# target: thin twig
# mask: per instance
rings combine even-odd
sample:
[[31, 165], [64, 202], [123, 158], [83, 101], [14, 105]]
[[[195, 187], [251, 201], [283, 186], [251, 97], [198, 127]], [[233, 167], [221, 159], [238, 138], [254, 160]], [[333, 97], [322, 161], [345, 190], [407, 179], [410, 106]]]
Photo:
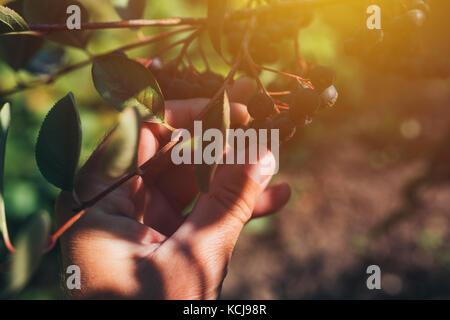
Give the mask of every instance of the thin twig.
[[285, 72], [279, 71], [275, 69], [270, 68], [265, 66], [259, 65], [256, 64], [255, 66], [260, 69], [278, 74], [283, 75], [283, 76], [295, 79], [301, 83], [302, 83], [313, 89], [315, 89], [314, 88], [310, 81], [307, 79], [297, 75]]
[[[143, 19], [133, 20], [116, 21], [110, 22], [89, 22], [81, 24], [81, 30], [88, 30], [111, 29], [129, 28], [144, 27], [169, 27], [187, 25], [201, 25], [205, 23], [205, 18], [168, 18], [166, 19], [155, 19], [147, 20]], [[35, 31], [53, 32], [56, 31], [67, 31], [67, 24], [30, 24], [29, 26], [30, 30]]]
[[[155, 19], [149, 19], [129, 20], [109, 22], [89, 22], [81, 24], [81, 30], [115, 29], [125, 28], [148, 27], [171, 27], [185, 25], [205, 25], [207, 22], [207, 18], [183, 18], [173, 17], [175, 18]], [[307, 9], [316, 8], [326, 5], [338, 5], [358, 3], [361, 1], [359, 0], [298, 0], [294, 1], [290, 1], [280, 2], [269, 5], [232, 11], [227, 14], [225, 18], [227, 20], [239, 20], [246, 19], [256, 14], [263, 14], [277, 8], [283, 8], [287, 10], [293, 10], [301, 8]], [[67, 24], [31, 24], [29, 26], [31, 31], [42, 31], [46, 32], [61, 31], [67, 31]]]
[[183, 58], [184, 57], [193, 41], [199, 36], [202, 30], [203, 29], [198, 29], [185, 39], [183, 46], [178, 56], [175, 60], [175, 68], [177, 68], [181, 62]]

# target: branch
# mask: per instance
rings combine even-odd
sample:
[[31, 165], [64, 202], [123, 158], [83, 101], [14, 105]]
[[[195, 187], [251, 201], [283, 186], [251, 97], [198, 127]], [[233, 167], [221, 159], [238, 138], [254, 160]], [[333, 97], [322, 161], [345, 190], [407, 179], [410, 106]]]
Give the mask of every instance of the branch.
[[[49, 240], [49, 244], [45, 252], [47, 252], [54, 248], [56, 242], [62, 234], [66, 231], [76, 222], [87, 213], [88, 209], [92, 207], [107, 196], [113, 191], [127, 182], [131, 179], [139, 175], [144, 175], [148, 178], [156, 176], [160, 172], [166, 167], [167, 158], [170, 151], [176, 145], [177, 145], [181, 138], [181, 136], [176, 139], [172, 140], [157, 152], [155, 156], [148, 160], [136, 170], [136, 172], [126, 175], [115, 183], [91, 199], [83, 203], [80, 207], [75, 209], [75, 215], [70, 219], [51, 236]], [[244, 45], [248, 45], [250, 37], [250, 30], [248, 30], [244, 38], [244, 41], [241, 49], [233, 65], [222, 86], [212, 99], [197, 117], [197, 119], [203, 119], [226, 89], [234, 77], [238, 69], [242, 59]], [[193, 126], [191, 126], [190, 131], [193, 131]]]
[[[169, 27], [185, 25], [205, 25], [207, 22], [207, 18], [178, 18], [157, 19], [150, 19], [129, 20], [110, 22], [90, 22], [81, 24], [81, 30], [115, 29], [125, 28], [148, 27]], [[246, 19], [255, 14], [259, 14], [267, 12], [277, 8], [282, 8], [295, 10], [298, 9], [311, 9], [326, 5], [340, 5], [350, 3], [360, 4], [361, 0], [296, 0], [276, 3], [269, 5], [256, 8], [251, 8], [232, 11], [227, 14], [225, 18], [227, 20], [239, 20]], [[29, 26], [31, 31], [49, 32], [60, 31], [67, 31], [67, 24], [32, 24]]]
[[289, 73], [276, 70], [268, 67], [255, 64], [254, 66], [258, 68], [259, 69], [267, 71], [274, 73], [297, 80], [300, 84], [305, 85], [312, 89], [314, 89], [314, 88], [311, 82], [307, 79], [297, 75]]
[[[144, 27], [166, 27], [170, 26], [193, 25], [201, 25], [205, 23], [205, 18], [168, 18], [166, 19], [157, 19], [147, 20], [143, 19], [135, 20], [129, 20], [109, 22], [89, 22], [81, 24], [81, 30], [88, 30], [111, 29], [129, 28]], [[35, 31], [47, 32], [64, 31], [68, 30], [66, 24], [30, 24], [29, 26], [30, 30]]]
[[13, 94], [29, 89], [33, 88], [40, 85], [47, 85], [52, 83], [59, 78], [74, 71], [84, 67], [90, 64], [94, 60], [108, 55], [117, 51], [127, 51], [153, 43], [171, 36], [179, 33], [194, 30], [198, 28], [190, 26], [189, 27], [185, 27], [175, 30], [164, 32], [148, 38], [141, 40], [137, 42], [120, 47], [102, 54], [95, 55], [84, 61], [71, 65], [41, 79], [31, 82], [27, 84], [19, 84], [17, 87], [7, 91], [1, 92], [0, 93], [1, 96], [5, 96]]

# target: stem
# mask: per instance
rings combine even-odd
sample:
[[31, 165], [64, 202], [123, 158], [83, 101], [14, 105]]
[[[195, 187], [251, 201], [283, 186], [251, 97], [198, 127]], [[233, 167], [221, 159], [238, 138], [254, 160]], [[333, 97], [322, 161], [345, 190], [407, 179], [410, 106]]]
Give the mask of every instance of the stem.
[[[148, 27], [171, 27], [185, 25], [205, 25], [207, 22], [207, 18], [175, 18], [157, 19], [147, 19], [129, 20], [109, 22], [89, 22], [81, 24], [81, 30], [115, 29], [125, 28]], [[294, 10], [302, 8], [317, 8], [326, 5], [340, 5], [345, 4], [360, 3], [360, 0], [297, 0], [295, 1], [290, 1], [280, 2], [255, 8], [250, 8], [232, 11], [226, 15], [225, 20], [239, 20], [246, 19], [256, 14], [260, 14], [271, 11], [275, 8], [283, 8], [287, 10], [291, 9]], [[56, 31], [67, 31], [67, 24], [31, 24], [29, 26], [31, 31], [53, 32]]]
[[196, 27], [185, 27], [175, 30], [164, 32], [137, 42], [129, 44], [101, 54], [95, 55], [86, 60], [80, 62], [69, 66], [60, 70], [55, 73], [41, 79], [31, 82], [27, 84], [22, 84], [13, 89], [4, 92], [0, 92], [1, 96], [6, 96], [20, 92], [24, 90], [30, 89], [40, 85], [47, 85], [52, 83], [60, 77], [82, 68], [90, 64], [94, 60], [108, 55], [117, 51], [127, 51], [149, 44], [156, 42], [176, 34], [196, 29]]
[[67, 230], [82, 217], [86, 214], [89, 209], [116, 189], [124, 184], [137, 175], [141, 175], [145, 172], [150, 168], [160, 168], [163, 166], [157, 164], [163, 157], [166, 154], [178, 143], [179, 139], [169, 142], [168, 144], [158, 151], [156, 155], [138, 168], [137, 173], [132, 173], [127, 175], [91, 199], [83, 203], [81, 207], [74, 210], [77, 213], [71, 218], [63, 225], [51, 236], [49, 240], [49, 244], [45, 251], [47, 252], [53, 249], [56, 244], [56, 242], [63, 234]]
[[52, 235], [51, 236], [49, 240], [49, 244], [45, 251], [45, 252], [49, 252], [50, 251], [55, 247], [57, 239], [66, 231], [76, 222], [82, 217], [83, 217], [88, 210], [89, 209], [85, 209], [80, 211], [71, 218], [60, 228]]
[[314, 89], [314, 87], [309, 80], [297, 75], [280, 71], [279, 71], [275, 69], [271, 69], [271, 68], [259, 65], [254, 65], [258, 68], [267, 71], [282, 75], [286, 77], [292, 78], [295, 79], [301, 83], [305, 84], [306, 85], [312, 89]]
[[12, 253], [16, 253], [16, 251], [10, 240], [9, 235], [6, 229], [3, 234], [3, 237], [6, 248]]
[[0, 228], [6, 248], [12, 253], [15, 253], [16, 251], [14, 247], [11, 242], [9, 235], [7, 223], [5, 213], [5, 207], [3, 197], [0, 197], [0, 213], [4, 218], [0, 227]]
[[303, 58], [301, 54], [300, 45], [300, 43], [297, 35], [294, 40], [294, 48], [295, 54], [296, 64], [299, 69], [300, 70], [298, 70], [301, 75], [304, 75], [306, 72], [307, 68], [307, 64], [305, 60]]
[[246, 43], [243, 48], [245, 57], [247, 61], [249, 64], [250, 70], [253, 76], [256, 80], [258, 87], [264, 94], [268, 96], [273, 100], [269, 93], [264, 86], [260, 79], [256, 69], [257, 66], [250, 54], [249, 52], [248, 43]]
[[204, 51], [203, 46], [202, 38], [200, 36], [197, 40], [198, 44], [198, 50], [202, 59], [203, 62], [205, 66], [207, 71], [210, 71], [211, 69], [208, 60]]
[[279, 96], [288, 95], [292, 93], [291, 91], [282, 91], [278, 92], [269, 92], [267, 93], [271, 96]]
[[181, 62], [184, 56], [186, 55], [189, 48], [193, 41], [198, 37], [202, 30], [203, 29], [198, 29], [185, 39], [184, 40], [184, 44], [178, 56], [175, 61], [175, 67], [177, 68]]
[[[201, 25], [205, 23], [205, 18], [167, 18], [165, 19], [156, 19], [148, 20], [142, 19], [107, 22], [89, 22], [81, 24], [81, 30], [88, 30], [111, 29], [129, 28], [144, 27], [169, 27], [185, 25]], [[29, 26], [30, 30], [35, 31], [53, 32], [56, 31], [67, 31], [67, 24], [31, 24]]]
[[156, 53], [152, 55], [152, 58], [158, 57], [162, 57], [163, 54], [175, 47], [186, 42], [187, 38], [186, 38], [179, 40], [163, 48]]

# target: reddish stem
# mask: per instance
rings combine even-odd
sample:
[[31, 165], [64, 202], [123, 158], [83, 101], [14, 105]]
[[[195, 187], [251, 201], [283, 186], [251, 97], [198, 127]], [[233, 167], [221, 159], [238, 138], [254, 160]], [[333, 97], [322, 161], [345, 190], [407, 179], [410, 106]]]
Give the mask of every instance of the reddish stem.
[[282, 75], [286, 77], [292, 78], [297, 80], [298, 82], [306, 85], [312, 89], [314, 89], [314, 87], [310, 81], [309, 80], [297, 75], [281, 71], [260, 65], [255, 65], [256, 67], [261, 69], [267, 71]]
[[7, 231], [6, 230], [3, 234], [3, 237], [6, 248], [12, 253], [16, 253], [16, 251], [10, 240], [9, 235]]
[[76, 222], [82, 217], [83, 217], [88, 210], [88, 208], [82, 210], [76, 214], [71, 218], [50, 237], [48, 246], [45, 251], [45, 252], [49, 252], [50, 251], [55, 247], [57, 239], [66, 231]]

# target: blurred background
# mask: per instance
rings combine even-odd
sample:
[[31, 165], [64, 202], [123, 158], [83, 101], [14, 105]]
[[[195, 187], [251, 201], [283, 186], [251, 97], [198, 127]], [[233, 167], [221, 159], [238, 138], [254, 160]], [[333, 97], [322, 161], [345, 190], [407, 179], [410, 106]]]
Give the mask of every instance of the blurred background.
[[[405, 55], [385, 57], [384, 69], [365, 57], [351, 57], [345, 54], [344, 41], [365, 25], [365, 4], [371, 2], [361, 0], [361, 6], [335, 6], [317, 9], [311, 24], [300, 32], [299, 38], [302, 57], [309, 62], [331, 66], [336, 69], [339, 100], [335, 108], [321, 111], [311, 124], [303, 129], [281, 151], [281, 170], [275, 181], [289, 181], [293, 191], [289, 205], [275, 217], [258, 219], [248, 224], [239, 240], [223, 290], [222, 299], [297, 299], [436, 298], [450, 298], [450, 78], [435, 61], [447, 61], [450, 54], [450, 2], [446, 0], [429, 1], [432, 10], [424, 28], [411, 36], [420, 40], [416, 50]], [[81, 115], [84, 136], [83, 140], [82, 159], [86, 160], [99, 142], [114, 124], [117, 113], [103, 102], [95, 90], [87, 67], [63, 77], [54, 84], [6, 97], [0, 96], [0, 102], [11, 101], [12, 119], [6, 154], [5, 183], [5, 197], [7, 217], [12, 238], [30, 215], [44, 208], [53, 214], [53, 205], [58, 191], [50, 186], [39, 173], [34, 158], [34, 147], [41, 122], [54, 103], [70, 91], [74, 92]], [[4, 61], [0, 61], [0, 91], [4, 91], [29, 78], [32, 73], [48, 73], [56, 70], [60, 64], [67, 65], [87, 59], [86, 52], [48, 42], [26, 69], [15, 73]], [[31, 282], [18, 297], [22, 299], [50, 299], [63, 298], [60, 282], [61, 273], [58, 249], [46, 255]], [[156, 1], [148, 0], [145, 18], [206, 16], [205, 1], [183, 0]], [[88, 47], [90, 54], [100, 53], [137, 40], [136, 30], [109, 30], [96, 32]], [[110, 21], [119, 19], [108, 0], [84, 1], [93, 21]], [[366, 268], [373, 264], [379, 265], [382, 272], [382, 290], [369, 291], [366, 286]], [[227, 69], [209, 46], [207, 53], [214, 71], [225, 74]], [[130, 57], [147, 58], [165, 42], [129, 52]], [[405, 64], [415, 64], [406, 71], [395, 66], [412, 56]], [[1, 244], [0, 261], [6, 261], [9, 254]], [[146, 35], [158, 33], [161, 29], [143, 29]], [[263, 80], [267, 83], [273, 80], [273, 76], [263, 73]], [[291, 51], [285, 49], [286, 61], [292, 59]], [[0, 277], [0, 286], [6, 281], [3, 273]], [[193, 62], [202, 69], [201, 59]], [[430, 72], [410, 72], [418, 68]]]

